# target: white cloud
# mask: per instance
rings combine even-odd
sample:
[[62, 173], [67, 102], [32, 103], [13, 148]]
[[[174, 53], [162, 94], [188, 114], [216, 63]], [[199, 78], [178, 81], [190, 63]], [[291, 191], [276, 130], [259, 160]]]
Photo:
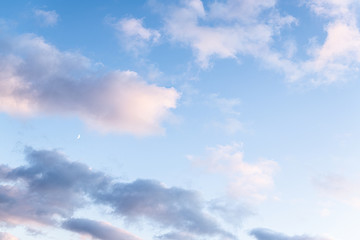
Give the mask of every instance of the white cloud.
[[210, 10], [206, 12], [200, 0], [189, 0], [179, 7], [174, 7], [172, 11], [167, 15], [165, 29], [174, 41], [182, 42], [190, 46], [196, 55], [197, 61], [203, 68], [209, 67], [209, 59], [213, 56], [221, 58], [237, 58], [241, 55], [249, 55], [267, 61], [269, 57], [262, 57], [265, 55], [272, 55], [269, 46], [278, 30], [284, 25], [288, 25], [296, 21], [292, 16], [282, 17], [274, 13], [271, 21], [267, 22], [259, 19], [258, 15], [264, 10], [270, 9], [274, 7], [276, 1], [235, 1], [231, 0], [224, 2], [215, 2], [210, 5]]
[[144, 82], [134, 71], [115, 71], [104, 74], [97, 73], [91, 70], [92, 64], [90, 60], [78, 53], [60, 51], [36, 35], [23, 35], [12, 39], [7, 43], [9, 46], [0, 59], [0, 111], [15, 115], [55, 114], [76, 115], [91, 126], [101, 131], [109, 131], [122, 132], [140, 135], [152, 134], [162, 132], [161, 122], [169, 115], [169, 109], [176, 107], [176, 101], [179, 97], [179, 93], [175, 89], [161, 87]]
[[197, 158], [193, 159], [194, 163], [208, 170], [209, 172], [222, 174], [228, 178], [229, 182], [228, 190], [230, 195], [253, 201], [260, 201], [266, 199], [266, 193], [273, 185], [273, 176], [279, 165], [274, 161], [271, 160], [261, 159], [255, 163], [248, 163], [243, 160], [244, 155], [240, 144], [233, 144], [231, 145], [220, 145], [215, 148], [208, 148], [208, 153], [207, 157], [199, 159]]
[[308, 55], [304, 57], [296, 56], [297, 44], [285, 39], [281, 39], [283, 27], [299, 23], [296, 18], [288, 15], [282, 16], [276, 6], [277, 0], [262, 1], [240, 0], [215, 1], [205, 6], [201, 0], [188, 0], [177, 6], [170, 8], [169, 13], [165, 18], [165, 30], [172, 40], [184, 44], [192, 49], [199, 65], [204, 68], [208, 68], [211, 64], [211, 58], [232, 58], [237, 60], [244, 56], [251, 56], [263, 63], [266, 68], [274, 69], [284, 74], [288, 82], [305, 81], [316, 85], [325, 84], [352, 79], [359, 75], [360, 51], [360, 31], [357, 25], [359, 5], [359, 1], [353, 0], [322, 0], [306, 1], [306, 5], [317, 15], [327, 21], [324, 27], [326, 37], [323, 43], [313, 44], [305, 49]]
[[311, 51], [313, 58], [303, 63], [303, 69], [305, 73], [311, 74], [315, 74], [313, 81], [318, 84], [325, 83], [331, 83], [337, 81], [345, 81], [352, 77], [353, 74], [357, 74], [359, 72], [360, 54], [360, 32], [357, 27], [339, 21], [329, 24], [326, 29], [327, 35], [325, 42], [320, 46], [314, 47]]
[[314, 84], [327, 84], [339, 81], [346, 81], [353, 78], [359, 74], [360, 52], [360, 32], [357, 23], [357, 11], [359, 8], [359, 2], [352, 0], [316, 0], [307, 2], [307, 6], [316, 14], [327, 19], [328, 22], [324, 28], [327, 34], [323, 44], [315, 44], [308, 49], [309, 59], [300, 63], [299, 68], [302, 68], [302, 76], [297, 76], [300, 78], [309, 78]]
[[143, 27], [143, 19], [126, 18], [116, 21], [113, 19], [108, 19], [110, 24], [114, 27], [118, 34], [119, 38], [126, 47], [130, 50], [136, 51], [140, 48], [144, 48], [148, 43], [156, 43], [159, 39], [161, 35], [160, 35], [159, 31]]
[[35, 16], [40, 20], [42, 25], [47, 26], [54, 26], [58, 22], [59, 16], [54, 10], [52, 11], [47, 11], [39, 9], [35, 9], [34, 12]]

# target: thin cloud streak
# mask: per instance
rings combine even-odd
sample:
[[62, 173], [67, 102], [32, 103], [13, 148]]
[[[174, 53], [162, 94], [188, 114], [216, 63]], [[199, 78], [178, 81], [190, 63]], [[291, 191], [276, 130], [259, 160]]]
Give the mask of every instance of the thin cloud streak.
[[102, 222], [86, 219], [73, 218], [66, 221], [62, 224], [62, 227], [68, 230], [76, 232], [82, 235], [89, 235], [96, 239], [107, 240], [141, 240], [141, 239], [129, 233], [124, 230], [117, 228], [108, 223]]
[[282, 233], [276, 232], [272, 230], [264, 228], [256, 228], [258, 229], [253, 229], [250, 233], [250, 235], [256, 238], [256, 240], [334, 240], [326, 237], [314, 237], [307, 235], [305, 235], [289, 236]]

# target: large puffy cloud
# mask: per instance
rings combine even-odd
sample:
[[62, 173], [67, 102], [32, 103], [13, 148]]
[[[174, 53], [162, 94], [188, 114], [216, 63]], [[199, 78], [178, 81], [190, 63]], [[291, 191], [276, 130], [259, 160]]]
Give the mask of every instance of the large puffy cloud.
[[330, 238], [324, 237], [314, 237], [306, 235], [289, 236], [278, 232], [273, 231], [269, 229], [261, 228], [257, 228], [259, 229], [253, 229], [250, 233], [250, 235], [254, 236], [257, 240], [331, 240]]
[[86, 219], [81, 219], [73, 218], [64, 222], [62, 225], [64, 228], [84, 235], [89, 235], [95, 238], [103, 240], [139, 240], [141, 239], [123, 230], [115, 227], [108, 223], [102, 222]]
[[175, 108], [179, 95], [174, 88], [166, 88], [148, 84], [141, 79], [135, 72], [127, 71], [115, 71], [103, 74], [92, 70], [93, 65], [89, 59], [76, 52], [63, 52], [46, 42], [40, 37], [30, 34], [15, 37], [2, 37], [0, 44], [0, 111], [16, 115], [53, 114], [64, 114], [78, 116], [91, 126], [101, 131], [112, 131], [143, 135], [162, 132], [161, 122], [167, 117], [171, 108]]
[[[55, 151], [38, 151], [28, 147], [26, 154], [27, 165], [14, 168], [0, 165], [0, 221], [7, 224], [15, 224], [27, 226], [47, 225], [56, 226], [60, 221], [65, 220], [64, 227], [77, 232], [87, 233], [94, 236], [103, 236], [103, 239], [111, 239], [110, 236], [101, 235], [105, 227], [102, 223], [86, 219], [66, 220], [72, 217], [75, 211], [90, 204], [108, 206], [115, 215], [125, 218], [129, 222], [136, 222], [146, 220], [165, 230], [177, 230], [195, 236], [206, 236], [207, 238], [236, 239], [234, 235], [224, 230], [198, 193], [184, 189], [174, 187], [170, 188], [154, 180], [137, 180], [133, 182], [125, 183], [117, 182], [112, 178], [101, 172], [94, 171], [84, 164], [69, 161], [64, 155]], [[112, 234], [120, 234], [121, 230], [112, 229]], [[97, 226], [96, 230], [91, 231], [90, 226]]]
[[214, 148], [208, 148], [208, 156], [201, 158], [196, 158], [190, 155], [190, 158], [195, 164], [204, 168], [213, 173], [221, 174], [227, 177], [229, 182], [228, 190], [231, 195], [234, 196], [253, 201], [260, 201], [266, 199], [267, 195], [266, 194], [273, 184], [273, 175], [278, 168], [278, 164], [275, 161], [263, 159], [255, 163], [248, 163], [243, 160], [243, 152], [240, 144], [235, 143], [231, 145], [220, 145]]

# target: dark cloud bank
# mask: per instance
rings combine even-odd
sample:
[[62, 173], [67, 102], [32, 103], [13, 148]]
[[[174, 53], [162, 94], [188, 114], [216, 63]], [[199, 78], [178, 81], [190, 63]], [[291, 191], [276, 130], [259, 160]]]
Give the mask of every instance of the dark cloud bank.
[[155, 180], [140, 179], [129, 183], [118, 182], [104, 173], [94, 171], [84, 164], [69, 161], [66, 157], [57, 151], [35, 150], [28, 147], [25, 151], [27, 164], [16, 168], [10, 168], [4, 165], [0, 165], [0, 220], [6, 224], [29, 225], [34, 223], [55, 226], [59, 225], [58, 218], [62, 219], [62, 227], [68, 230], [93, 236], [94, 238], [107, 240], [118, 239], [140, 239], [121, 229], [99, 221], [84, 219], [71, 218], [74, 212], [87, 204], [105, 205], [111, 208], [114, 214], [122, 217], [129, 222], [145, 219], [156, 224], [162, 229], [171, 232], [157, 237], [161, 239], [178, 239], [177, 236], [183, 235], [221, 239], [236, 239], [236, 237], [222, 228], [213, 215], [209, 214], [206, 208], [206, 204], [197, 192], [175, 187], [170, 188]]
[[[168, 187], [156, 180], [140, 179], [130, 182], [120, 182], [102, 172], [94, 171], [84, 164], [70, 161], [62, 154], [54, 150], [35, 150], [29, 147], [24, 150], [27, 164], [16, 168], [11, 168], [5, 165], [0, 165], [0, 222], [10, 227], [16, 225], [30, 227], [38, 224], [62, 228], [83, 235], [88, 235], [95, 239], [110, 240], [140, 240], [142, 239], [120, 228], [105, 222], [84, 218], [74, 218], [73, 214], [77, 210], [90, 205], [106, 206], [110, 208], [113, 214], [122, 218], [129, 223], [139, 222], [145, 220], [159, 227], [161, 233], [153, 237], [162, 240], [201, 240], [210, 239], [227, 240], [238, 239], [235, 235], [225, 229], [219, 222], [220, 218], [228, 224], [239, 223], [239, 219], [248, 215], [248, 211], [241, 207], [218, 201], [205, 202], [197, 192], [175, 187]], [[323, 238], [304, 236], [289, 236], [266, 229], [254, 229], [249, 233], [257, 240], [327, 240]], [[3, 232], [0, 239], [18, 239]], [[235, 211], [238, 219], [233, 219]]]

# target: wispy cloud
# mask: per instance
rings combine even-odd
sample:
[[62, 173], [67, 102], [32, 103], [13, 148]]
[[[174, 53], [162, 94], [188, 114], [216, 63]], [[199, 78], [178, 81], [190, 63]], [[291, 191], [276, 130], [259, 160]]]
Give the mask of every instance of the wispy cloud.
[[331, 197], [333, 199], [341, 202], [355, 207], [360, 209], [360, 191], [358, 187], [359, 183], [360, 183], [359, 179], [350, 179], [344, 176], [337, 174], [328, 174], [326, 175], [321, 175], [313, 178], [313, 183], [315, 187], [322, 196], [326, 196], [327, 198]]
[[273, 184], [273, 176], [279, 165], [275, 161], [262, 159], [254, 163], [249, 163], [244, 161], [244, 154], [242, 150], [241, 144], [235, 144], [229, 145], [220, 145], [214, 148], [208, 148], [208, 156], [200, 158], [194, 157], [189, 157], [195, 164], [204, 168], [210, 172], [224, 175], [229, 181], [228, 190], [230, 195], [253, 201], [255, 200], [260, 201], [266, 199], [266, 193]]
[[2, 183], [0, 187], [0, 218], [3, 223], [35, 227], [39, 225], [46, 225], [57, 226], [60, 221], [64, 221], [64, 227], [76, 232], [89, 234], [102, 239], [115, 239], [111, 237], [125, 237], [128, 233], [123, 230], [110, 226], [95, 220], [71, 218], [76, 210], [91, 204], [95, 205], [108, 206], [114, 214], [127, 219], [129, 223], [147, 220], [156, 225], [161, 229], [183, 232], [196, 236], [205, 236], [209, 238], [236, 239], [234, 235], [224, 229], [206, 207], [206, 203], [197, 192], [175, 187], [168, 187], [158, 181], [142, 179], [127, 183], [123, 182], [117, 182], [112, 178], [101, 172], [94, 171], [84, 164], [68, 161], [65, 156], [55, 151], [37, 151], [28, 147], [26, 151], [26, 160], [28, 164], [13, 169], [3, 165], [0, 166], [0, 179]]
[[53, 10], [51, 11], [47, 11], [39, 9], [35, 9], [34, 12], [35, 15], [39, 20], [43, 26], [53, 26], [57, 24], [59, 17], [60, 16], [56, 13], [57, 12]]
[[124, 46], [129, 50], [133, 51], [138, 54], [140, 50], [143, 51], [145, 47], [149, 44], [156, 43], [159, 39], [161, 35], [159, 31], [152, 29], [143, 27], [143, 20], [134, 18], [125, 18], [117, 20], [109, 17], [105, 20], [115, 29], [119, 39]]
[[135, 72], [117, 70], [105, 73], [95, 70], [92, 61], [77, 52], [61, 51], [37, 35], [27, 34], [4, 40], [0, 43], [8, 47], [0, 46], [4, 50], [0, 58], [0, 111], [15, 115], [22, 115], [29, 116], [39, 114], [52, 114], [77, 116], [96, 129], [107, 132], [112, 131], [123, 133], [129, 133], [137, 135], [145, 135], [164, 132], [161, 123], [169, 114], [169, 110], [176, 107], [176, 102], [179, 97], [179, 93], [175, 89], [162, 87], [146, 83]]
[[268, 61], [274, 55], [270, 50], [269, 46], [279, 29], [285, 25], [289, 25], [295, 22], [294, 18], [290, 16], [281, 16], [274, 12], [274, 16], [267, 22], [259, 19], [259, 14], [266, 10], [274, 8], [276, 1], [235, 1], [231, 0], [223, 2], [213, 2], [206, 11], [201, 0], [190, 0], [183, 2], [182, 6], [173, 7], [169, 13], [165, 18], [166, 23], [165, 28], [166, 32], [170, 35], [173, 40], [184, 43], [192, 48], [198, 63], [204, 68], [209, 67], [209, 61], [211, 57], [228, 58], [232, 58], [236, 59], [240, 56], [244, 55], [248, 55]]
[[296, 54], [297, 45], [295, 41], [279, 40], [284, 28], [302, 23], [290, 15], [282, 15], [278, 9], [276, 0], [266, 1], [235, 0], [217, 1], [209, 3], [198, 0], [187, 0], [178, 5], [169, 7], [164, 17], [165, 22], [164, 33], [168, 35], [172, 41], [179, 42], [192, 49], [198, 64], [203, 68], [211, 67], [211, 59], [218, 58], [230, 58], [241, 61], [243, 56], [250, 56], [264, 63], [265, 67], [283, 73], [287, 81], [292, 82], [305, 81], [315, 85], [328, 84], [340, 81], [347, 81], [359, 75], [360, 49], [360, 32], [357, 22], [359, 5], [358, 1], [352, 0], [345, 1], [323, 0], [307, 1], [306, 6], [317, 15], [325, 20], [324, 28], [326, 35], [325, 41], [319, 44], [313, 36], [309, 36], [310, 44], [303, 49], [308, 55], [300, 57]]

